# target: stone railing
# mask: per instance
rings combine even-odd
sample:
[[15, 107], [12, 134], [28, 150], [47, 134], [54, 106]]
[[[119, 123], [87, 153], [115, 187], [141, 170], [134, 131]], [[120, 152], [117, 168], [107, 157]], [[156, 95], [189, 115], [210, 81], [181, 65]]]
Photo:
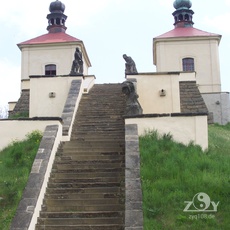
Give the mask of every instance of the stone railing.
[[37, 219], [39, 215], [48, 181], [49, 176], [52, 168], [53, 161], [61, 139], [62, 133], [61, 126], [55, 125], [48, 125], [46, 128], [37, 153], [34, 161], [28, 181], [20, 202], [17, 209], [16, 214], [11, 224], [10, 230], [34, 230]]
[[125, 149], [126, 154], [125, 167], [125, 194], [126, 198], [125, 205], [125, 230], [143, 230], [143, 221], [142, 198], [141, 180], [140, 173], [140, 164], [139, 143], [139, 139], [137, 129], [137, 124], [130, 124], [125, 126], [125, 135], [126, 151]]

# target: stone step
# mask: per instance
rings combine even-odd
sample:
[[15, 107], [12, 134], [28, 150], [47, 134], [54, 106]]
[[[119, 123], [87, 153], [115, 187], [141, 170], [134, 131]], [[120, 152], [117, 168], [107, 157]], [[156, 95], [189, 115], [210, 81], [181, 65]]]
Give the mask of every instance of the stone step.
[[66, 199], [53, 199], [45, 198], [44, 201], [44, 205], [48, 206], [52, 206], [52, 207], [56, 206], [60, 206], [61, 205], [70, 207], [75, 206], [73, 207], [77, 206], [90, 205], [94, 206], [99, 205], [107, 205], [120, 204], [125, 203], [119, 198], [114, 198], [96, 199], [78, 199], [74, 200]]
[[[74, 132], [80, 131], [84, 131], [85, 133], [85, 134], [93, 132], [93, 133], [95, 132], [99, 132], [99, 134], [103, 132], [110, 133], [110, 134], [115, 136], [115, 133], [117, 134], [123, 134], [125, 130], [124, 129], [124, 125], [120, 126], [122, 127], [116, 126], [98, 126], [100, 125], [96, 126], [84, 126], [78, 125], [78, 127], [76, 130], [74, 127], [72, 131], [76, 131]], [[116, 132], [114, 133], [111, 132]]]
[[58, 226], [54, 226], [44, 225], [36, 226], [36, 229], [34, 230], [124, 230], [124, 227], [120, 225], [112, 224], [106, 224], [108, 225], [103, 224], [105, 225], [89, 226]]
[[86, 205], [84, 204], [80, 206], [66, 206], [61, 203], [60, 206], [49, 206], [43, 205], [42, 207], [42, 211], [55, 212], [67, 212], [65, 211], [72, 212], [76, 212], [74, 211], [81, 212], [90, 212], [111, 211], [124, 211], [124, 205], [122, 204], [116, 204], [110, 205], [112, 204], [94, 205]]
[[124, 150], [122, 149], [116, 149], [118, 150], [110, 149], [94, 149], [90, 148], [92, 149], [79, 149], [76, 153], [76, 151], [72, 149], [64, 150], [66, 151], [60, 150], [57, 153], [58, 156], [63, 155], [69, 156], [78, 155], [109, 155], [120, 155], [124, 154]]
[[66, 199], [64, 200], [71, 199], [69, 200], [84, 199], [82, 200], [86, 199], [90, 200], [91, 199], [98, 199], [115, 198], [122, 198], [122, 195], [117, 193], [76, 193], [58, 194], [48, 194], [48, 192], [45, 196], [45, 198], [50, 199], [62, 199], [60, 200]]
[[[98, 158], [96, 159], [79, 159], [75, 160], [72, 158], [71, 160], [68, 156], [68, 158], [55, 158], [57, 159], [53, 162], [56, 164], [69, 164], [73, 165], [84, 164], [104, 164], [104, 165], [108, 163], [110, 164], [115, 163], [123, 163], [125, 159], [123, 158], [125, 157], [120, 158], [110, 159], [107, 158], [103, 159]], [[76, 155], [78, 154], [76, 151]]]
[[95, 169], [95, 171], [101, 170], [102, 172], [106, 169], [113, 169], [120, 168], [124, 168], [124, 163], [114, 163], [96, 164], [93, 163], [89, 164], [80, 164], [82, 163], [76, 164], [67, 163], [65, 164], [55, 163], [53, 167], [54, 169], [63, 170], [86, 170]]
[[94, 166], [97, 168], [104, 168], [107, 164], [107, 167], [116, 167], [116, 165], [121, 166], [124, 164], [125, 159], [124, 158], [122, 159], [108, 159], [102, 160], [104, 159], [89, 160], [83, 159], [77, 160], [57, 160], [57, 158], [54, 162], [54, 165], [58, 166], [62, 165], [66, 165], [70, 167], [76, 167], [80, 166], [84, 167], [85, 166], [90, 166], [88, 167]]
[[86, 154], [88, 153], [79, 155], [79, 153], [73, 153], [72, 156], [67, 154], [63, 153], [63, 155], [60, 155], [62, 153], [58, 152], [60, 153], [56, 158], [57, 161], [64, 161], [62, 162], [69, 161], [92, 161], [99, 160], [106, 161], [117, 160], [124, 161], [124, 155], [117, 155], [119, 154], [114, 155], [110, 155], [94, 154], [95, 155], [89, 154], [90, 155]]
[[119, 150], [123, 150], [124, 148], [124, 146], [116, 145], [118, 144], [110, 145], [94, 145], [96, 146], [90, 145], [79, 145], [81, 144], [77, 145], [77, 144], [75, 145], [65, 145], [62, 147], [63, 151], [68, 150], [72, 150], [79, 151], [83, 150], [83, 151], [87, 150], [91, 151], [90, 150], [102, 151], [100, 150], [112, 150], [114, 151]]
[[122, 92], [121, 84], [105, 84], [103, 85], [94, 85], [89, 94], [84, 94], [81, 99], [72, 129], [71, 141], [62, 143], [57, 152], [49, 180], [36, 230], [114, 230], [124, 230], [125, 194], [124, 178], [125, 172], [125, 139], [124, 118], [125, 98]]
[[119, 217], [104, 217], [99, 218], [38, 218], [38, 224], [45, 225], [66, 226], [70, 225], [81, 226], [99, 225], [108, 224], [123, 224], [123, 219]]
[[49, 182], [48, 185], [49, 188], [90, 188], [107, 187], [117, 187], [121, 186], [121, 183], [119, 182], [91, 182], [87, 183], [82, 182], [76, 183], [55, 183]]
[[124, 130], [124, 125], [90, 125], [78, 124], [78, 126], [77, 130], [86, 130], [87, 132], [90, 131], [95, 131], [99, 130], [100, 132], [100, 130], [107, 131], [115, 131]]
[[50, 188], [48, 187], [46, 191], [48, 195], [49, 194], [59, 194], [63, 195], [70, 194], [109, 194], [119, 194], [124, 190], [119, 187], [102, 187], [84, 188]]
[[117, 182], [117, 183], [121, 181], [121, 178], [119, 177], [98, 177], [96, 178], [57, 178], [59, 179], [55, 178], [50, 178], [49, 181], [51, 183], [59, 183], [61, 184], [66, 183], [70, 184], [75, 183], [90, 183], [107, 182]]
[[41, 213], [40, 217], [43, 218], [93, 218], [110, 217], [121, 217], [123, 216], [123, 212], [119, 211], [100, 211], [98, 212], [41, 212]]
[[103, 138], [107, 139], [108, 140], [110, 139], [119, 140], [124, 136], [124, 132], [123, 130], [111, 132], [95, 131], [90, 131], [86, 132], [75, 130], [73, 130], [72, 133], [71, 139], [79, 139], [79, 138], [83, 140], [83, 139], [86, 140], [103, 140]]
[[114, 144], [114, 142], [117, 144], [124, 146], [125, 142], [124, 139], [120, 138], [121, 139], [117, 141], [112, 139], [107, 139], [103, 140], [105, 139], [91, 140], [90, 141], [84, 140], [72, 140], [67, 142], [63, 142], [62, 145], [65, 146], [79, 144], [88, 144], [88, 143], [92, 145], [110, 144]]
[[101, 148], [106, 147], [104, 148], [110, 147], [119, 148], [123, 148], [125, 147], [125, 143], [119, 142], [109, 141], [111, 142], [95, 141], [79, 141], [73, 142], [73, 141], [68, 144], [67, 143], [65, 144], [60, 148], [61, 150], [70, 149], [85, 147], [92, 147], [96, 148], [100, 147]]
[[76, 152], [71, 150], [67, 150], [63, 151], [64, 150], [59, 150], [56, 155], [58, 156], [56, 157], [62, 157], [60, 156], [67, 157], [83, 157], [85, 156], [87, 160], [87, 156], [88, 157], [92, 157], [92, 159], [94, 159], [93, 157], [100, 157], [107, 156], [116, 157], [123, 156], [124, 158], [124, 151], [121, 150], [117, 151], [107, 151], [109, 150], [103, 151], [78, 151], [76, 154]]
[[92, 178], [109, 177], [124, 177], [124, 171], [123, 173], [119, 172], [98, 172], [93, 174], [91, 173], [53, 173], [51, 174], [51, 178], [62, 179], [68, 178], [71, 179], [79, 179]]
[[101, 168], [78, 168], [80, 167], [76, 168], [59, 168], [57, 167], [52, 169], [52, 173], [95, 173], [104, 172], [102, 173], [109, 172], [122, 172], [124, 171], [124, 167], [122, 167], [118, 166], [120, 167], [115, 167], [105, 168], [107, 167]]
[[114, 141], [118, 142], [116, 141], [124, 141], [124, 137], [121, 136], [123, 135], [103, 135], [105, 136], [99, 135], [97, 136], [93, 134], [87, 133], [89, 134], [82, 133], [82, 134], [80, 133], [73, 135], [75, 133], [72, 133], [71, 140], [72, 141], [94, 141], [94, 142], [98, 141], [102, 141], [104, 140], [105, 142], [114, 140]]

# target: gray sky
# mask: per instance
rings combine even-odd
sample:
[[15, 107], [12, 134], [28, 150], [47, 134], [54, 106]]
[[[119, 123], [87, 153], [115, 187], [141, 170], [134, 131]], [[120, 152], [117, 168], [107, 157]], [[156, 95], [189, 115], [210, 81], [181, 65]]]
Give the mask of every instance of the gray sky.
[[[83, 40], [92, 65], [88, 73], [96, 75], [96, 83], [115, 83], [124, 81], [124, 73], [125, 63], [122, 56], [125, 53], [133, 58], [139, 72], [155, 72], [152, 55], [152, 39], [174, 28], [173, 24], [174, 20], [172, 14], [174, 10], [173, 5], [174, 0], [66, 0], [62, 0], [66, 7], [65, 13], [68, 17], [66, 23], [67, 29], [66, 33], [79, 39]], [[21, 54], [16, 44], [47, 33], [46, 28], [48, 24], [46, 17], [49, 12], [49, 6], [52, 1], [42, 0], [36, 1], [26, 0], [12, 1], [5, 1], [1, 8], [0, 21], [1, 28], [0, 45], [0, 106], [7, 105], [8, 101], [17, 101], [20, 95], [21, 65]], [[204, 0], [192, 0], [192, 9], [195, 13], [193, 17], [194, 27], [209, 32], [221, 34], [222, 38], [219, 49], [221, 70], [222, 87], [222, 91], [230, 91], [229, 61], [230, 43], [230, 0], [220, 0], [216, 1]]]

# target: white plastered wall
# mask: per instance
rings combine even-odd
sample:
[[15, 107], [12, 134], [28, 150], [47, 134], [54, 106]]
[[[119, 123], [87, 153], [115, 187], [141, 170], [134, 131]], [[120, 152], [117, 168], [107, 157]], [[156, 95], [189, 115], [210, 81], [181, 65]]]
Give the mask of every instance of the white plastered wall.
[[29, 76], [34, 75], [45, 75], [45, 65], [54, 64], [56, 65], [56, 75], [67, 75], [71, 72], [72, 63], [74, 59], [74, 54], [77, 46], [80, 49], [83, 55], [84, 66], [84, 70], [83, 74], [86, 75], [88, 74], [88, 69], [91, 65], [88, 58], [86, 51], [83, 44], [80, 42], [75, 43], [68, 43], [70, 44], [63, 43], [55, 44], [57, 43], [52, 44], [48, 44], [24, 46], [21, 47], [21, 77], [22, 80], [29, 79]]
[[154, 39], [154, 63], [156, 66], [158, 72], [171, 71], [183, 71], [182, 63], [182, 59], [188, 57], [194, 58], [197, 83], [199, 87], [200, 92], [220, 92], [221, 90], [220, 72], [219, 55], [218, 47], [219, 43], [219, 38], [215, 37], [205, 37], [201, 38], [197, 37], [191, 38], [182, 38]]
[[0, 123], [0, 129], [1, 131], [4, 135], [1, 136], [0, 143], [0, 150], [7, 146], [8, 145], [13, 141], [17, 140], [20, 141], [24, 139], [25, 139], [26, 135], [30, 133], [35, 130], [40, 130], [38, 131], [44, 132], [45, 129], [47, 125], [59, 125], [59, 129], [62, 129], [62, 125], [60, 121], [56, 120], [41, 121], [27, 120], [1, 120]]
[[[139, 73], [138, 75], [128, 75], [126, 80], [132, 79], [136, 79], [137, 83], [136, 82], [137, 93], [139, 96], [138, 100], [143, 110], [143, 114], [162, 113], [179, 113], [180, 111], [179, 77], [179, 73], [157, 73], [143, 74]], [[160, 92], [162, 89], [165, 90], [166, 96], [160, 96]]]
[[[72, 80], [77, 79], [82, 79], [82, 77], [42, 77], [38, 78], [30, 78], [30, 104], [29, 117], [61, 117], [66, 100], [68, 95]], [[83, 84], [81, 84], [80, 94], [82, 94], [82, 88]], [[49, 95], [53, 93], [52, 97]]]
[[186, 145], [190, 143], [191, 141], [198, 145], [200, 145], [202, 148], [204, 150], [208, 148], [208, 133], [207, 120], [207, 116], [192, 116], [186, 117], [181, 116], [177, 117], [163, 117], [141, 118], [133, 118], [125, 119], [125, 124], [137, 124], [138, 128], [138, 136], [144, 135], [146, 131], [157, 130], [161, 134], [166, 134], [170, 133], [175, 141], [182, 143]]

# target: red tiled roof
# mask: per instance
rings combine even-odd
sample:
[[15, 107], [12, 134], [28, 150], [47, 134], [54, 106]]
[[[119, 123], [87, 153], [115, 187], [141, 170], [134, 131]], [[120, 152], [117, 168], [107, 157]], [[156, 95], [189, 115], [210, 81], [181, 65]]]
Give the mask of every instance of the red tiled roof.
[[186, 37], [203, 36], [220, 36], [220, 35], [203, 31], [192, 27], [177, 27], [172, 30], [161, 35], [156, 37], [157, 38], [165, 38], [182, 37]]
[[59, 32], [61, 33], [48, 33], [37, 37], [26, 41], [18, 44], [19, 46], [22, 45], [40, 44], [51, 43], [58, 43], [67, 42], [71, 42], [82, 41], [78, 39], [67, 34], [63, 32]]

